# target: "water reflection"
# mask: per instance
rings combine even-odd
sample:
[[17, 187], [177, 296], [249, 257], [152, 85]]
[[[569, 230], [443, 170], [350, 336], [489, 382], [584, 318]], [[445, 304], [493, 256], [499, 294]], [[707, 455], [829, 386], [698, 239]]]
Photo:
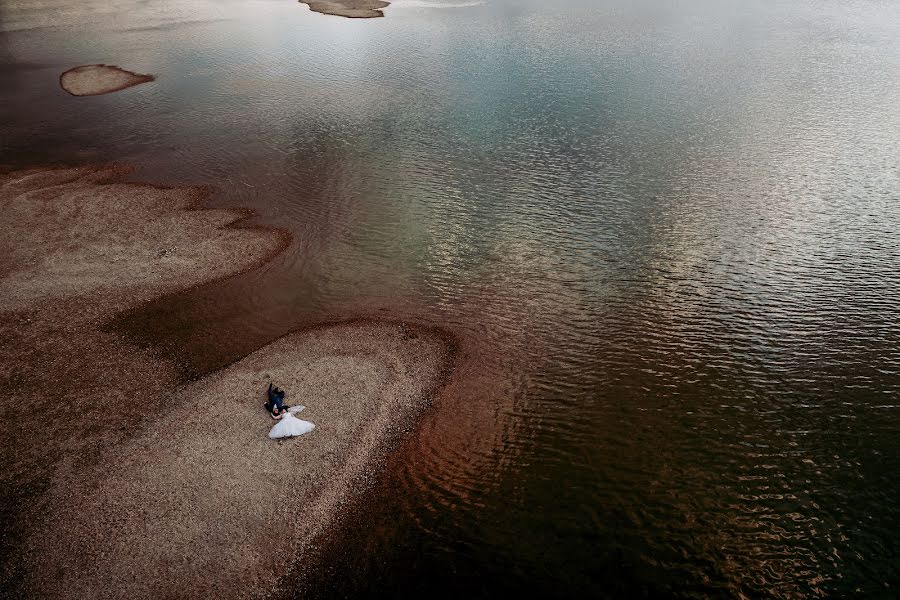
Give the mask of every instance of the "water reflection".
[[[70, 6], [66, 26], [47, 28], [49, 5], [3, 3], [3, 43], [13, 87], [0, 90], [2, 163], [123, 160], [140, 166], [136, 179], [218, 185], [221, 204], [253, 206], [263, 222], [290, 229], [296, 240], [291, 250], [261, 271], [148, 307], [118, 325], [172, 350], [189, 376], [227, 363], [295, 327], [344, 316], [381, 315], [439, 324], [455, 332], [462, 341], [458, 373], [361, 510], [341, 531], [352, 542], [325, 556], [337, 572], [308, 593], [423, 595], [589, 594], [601, 597], [884, 595], [900, 578], [889, 557], [897, 553], [898, 443], [900, 240], [900, 136], [900, 16], [892, 5], [681, 3], [492, 2], [448, 11], [393, 3], [389, 18], [363, 22], [312, 15], [291, 1]], [[87, 62], [106, 62], [159, 76], [155, 83], [95, 99], [69, 99], [55, 87], [59, 71]]]

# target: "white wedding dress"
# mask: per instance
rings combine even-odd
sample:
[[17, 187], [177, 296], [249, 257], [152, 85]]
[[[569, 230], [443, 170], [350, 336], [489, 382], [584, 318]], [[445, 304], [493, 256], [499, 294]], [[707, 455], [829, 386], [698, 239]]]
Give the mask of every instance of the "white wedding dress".
[[296, 418], [293, 415], [303, 410], [304, 406], [297, 406], [289, 408], [287, 413], [280, 417], [279, 421], [273, 426], [268, 435], [269, 439], [276, 439], [303, 435], [313, 430], [316, 427], [314, 423]]

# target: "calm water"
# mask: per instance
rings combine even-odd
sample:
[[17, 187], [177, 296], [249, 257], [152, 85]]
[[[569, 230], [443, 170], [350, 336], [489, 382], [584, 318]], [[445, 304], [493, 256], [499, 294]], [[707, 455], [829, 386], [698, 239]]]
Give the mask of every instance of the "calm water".
[[[441, 324], [459, 336], [462, 346], [457, 376], [389, 464], [385, 475], [320, 553], [312, 595], [478, 597], [507, 593], [612, 597], [897, 597], [900, 585], [900, 5], [890, 1], [775, 0], [403, 2], [392, 5], [381, 20], [355, 21], [318, 15], [290, 0], [115, 1], [3, 0], [0, 20], [0, 164], [115, 161], [137, 165], [135, 179], [216, 185], [219, 204], [253, 206], [260, 222], [290, 229], [297, 239], [290, 250], [262, 271], [155, 306], [122, 322], [176, 353], [190, 376], [218, 366], [297, 326], [356, 315], [384, 315]], [[57, 75], [72, 66], [98, 61], [159, 76], [156, 82], [107, 96], [74, 99], [58, 88]]]

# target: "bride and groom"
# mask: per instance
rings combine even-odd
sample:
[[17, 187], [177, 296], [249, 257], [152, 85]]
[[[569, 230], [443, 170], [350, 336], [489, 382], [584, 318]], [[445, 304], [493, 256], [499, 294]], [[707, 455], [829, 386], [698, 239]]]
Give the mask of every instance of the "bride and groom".
[[274, 386], [270, 382], [267, 392], [267, 401], [264, 406], [274, 420], [279, 420], [269, 432], [268, 437], [274, 439], [303, 435], [313, 430], [316, 426], [311, 422], [298, 419], [293, 415], [302, 411], [305, 407], [301, 405], [289, 407], [284, 404], [285, 392]]

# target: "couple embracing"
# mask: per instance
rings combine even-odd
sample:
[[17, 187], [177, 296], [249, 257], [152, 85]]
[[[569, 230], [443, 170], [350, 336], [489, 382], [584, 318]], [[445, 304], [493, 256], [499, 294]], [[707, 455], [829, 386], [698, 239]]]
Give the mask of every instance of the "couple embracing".
[[292, 415], [301, 411], [306, 407], [300, 405], [289, 407], [284, 404], [285, 392], [269, 382], [267, 393], [267, 400], [264, 406], [272, 418], [279, 421], [268, 434], [269, 439], [276, 439], [302, 435], [314, 429], [315, 425], [311, 422], [298, 419]]

